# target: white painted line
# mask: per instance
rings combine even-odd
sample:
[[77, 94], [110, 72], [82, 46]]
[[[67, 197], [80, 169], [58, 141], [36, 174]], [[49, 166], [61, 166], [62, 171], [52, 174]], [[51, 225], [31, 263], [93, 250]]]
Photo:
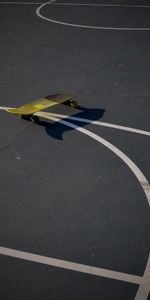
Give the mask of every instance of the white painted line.
[[122, 4], [102, 4], [94, 3], [96, 4], [92, 3], [93, 4], [87, 3], [72, 3], [70, 2], [66, 3], [60, 2], [62, 3], [58, 2], [56, 2], [53, 4], [51, 5], [66, 6], [85, 6], [100, 7], [119, 7], [123, 8], [121, 7], [134, 8], [150, 8], [150, 5], [140, 5], [124, 4], [120, 5]]
[[[73, 120], [78, 122], [89, 123], [95, 125], [111, 128], [125, 131], [139, 134], [147, 136], [150, 136], [150, 132], [134, 128], [118, 125], [110, 123], [103, 122], [90, 120], [90, 119], [83, 118], [73, 117], [66, 115], [62, 114], [50, 113], [51, 116], [57, 117], [62, 119], [62, 118], [70, 120]], [[2, 110], [6, 111], [7, 109], [11, 109], [14, 107], [8, 107], [0, 106], [0, 110]], [[48, 114], [49, 116], [49, 113]]]
[[150, 132], [148, 131], [146, 131], [134, 128], [128, 127], [123, 126], [110, 123], [101, 122], [99, 121], [95, 121], [88, 119], [75, 117], [71, 117], [67, 115], [58, 114], [52, 113], [50, 113], [52, 116], [60, 118], [67, 118], [68, 120], [72, 120], [85, 123], [88, 123], [101, 126], [117, 129], [126, 131], [135, 133], [143, 135], [150, 136]]
[[66, 121], [59, 118], [53, 117], [50, 113], [42, 112], [41, 111], [36, 113], [35, 114], [35, 115], [40, 116], [47, 119], [55, 121], [57, 121], [62, 124], [75, 129], [79, 131], [97, 141], [102, 144], [109, 149], [123, 161], [125, 161], [124, 162], [134, 174], [142, 187], [148, 201], [148, 202], [150, 206], [150, 187], [149, 183], [144, 175], [131, 159], [125, 154], [120, 150], [109, 142], [103, 138], [102, 138], [94, 133], [84, 128], [78, 126], [72, 123]]
[[125, 31], [150, 31], [150, 27], [145, 28], [127, 27], [116, 27], [98, 26], [87, 25], [77, 24], [73, 23], [63, 22], [49, 18], [46, 17], [42, 15], [41, 11], [46, 5], [50, 4], [50, 1], [39, 6], [36, 10], [36, 15], [40, 18], [46, 21], [57, 24], [62, 25], [73, 27], [82, 28], [91, 29], [108, 30]]
[[13, 5], [40, 5], [44, 3], [42, 2], [0, 2], [0, 4]]
[[[56, 259], [38, 255], [16, 250], [10, 249], [4, 247], [0, 247], [0, 252], [1, 254], [19, 258], [46, 264], [53, 266], [67, 269], [99, 276], [110, 278], [123, 281], [139, 284], [140, 286], [137, 293], [136, 300], [146, 300], [150, 289], [150, 260], [148, 260], [144, 275], [141, 280], [141, 277], [123, 273], [119, 273], [114, 271], [98, 268], [93, 267], [61, 260]], [[116, 147], [106, 140], [97, 135], [90, 131], [71, 123], [64, 120], [60, 120], [59, 118], [53, 117], [49, 113], [41, 112], [37, 112], [35, 115], [51, 120], [56, 121], [66, 126], [73, 128], [97, 141], [102, 144], [109, 149], [123, 161], [129, 168], [133, 172], [140, 184], [146, 196], [147, 200], [150, 206], [150, 186], [146, 178], [139, 168], [135, 164], [131, 159]]]
[[150, 255], [149, 257], [146, 268], [144, 274], [144, 275], [140, 284], [140, 286], [138, 290], [136, 295], [135, 300], [141, 300], [148, 299], [148, 297], [150, 290]]
[[[106, 140], [97, 135], [92, 132], [66, 121], [50, 116], [50, 114], [43, 112], [42, 112], [35, 113], [39, 116], [41, 116], [54, 121], [57, 121], [62, 124], [75, 129], [92, 138], [102, 144], [109, 149], [119, 157], [129, 168], [134, 174], [142, 187], [147, 199], [149, 205], [150, 207], [150, 187], [149, 183], [144, 175], [141, 171], [130, 158], [121, 151], [116, 147]], [[147, 300], [148, 295], [150, 291], [150, 259], [148, 259], [148, 260], [145, 271], [143, 276], [142, 281], [138, 290], [137, 293], [135, 300]]]
[[[54, 1], [56, 0], [51, 0], [53, 1], [46, 3], [48, 4], [62, 6], [84, 6], [101, 7], [119, 7], [136, 8], [150, 8], [150, 6], [148, 5], [139, 5], [125, 4], [119, 5], [121, 4], [104, 4], [92, 3], [94, 4], [86, 3], [67, 3], [61, 2], [63, 3], [57, 2]], [[10, 2], [11, 1], [3, 2], [5, 1], [0, 1], [0, 4], [15, 5], [38, 5], [45, 4], [45, 2], [20, 2], [16, 1]]]
[[12, 249], [4, 247], [0, 247], [0, 254], [3, 255], [17, 258], [21, 259], [38, 263], [45, 264], [51, 266], [65, 269], [74, 271], [93, 275], [106, 278], [113, 279], [125, 282], [127, 282], [140, 285], [139, 284], [141, 283], [142, 277], [124, 273], [118, 272], [113, 271], [101, 268], [81, 264], [63, 260], [35, 254], [27, 252]]
[[8, 107], [0, 106], [0, 110], [6, 111], [8, 109], [12, 109], [12, 107]]

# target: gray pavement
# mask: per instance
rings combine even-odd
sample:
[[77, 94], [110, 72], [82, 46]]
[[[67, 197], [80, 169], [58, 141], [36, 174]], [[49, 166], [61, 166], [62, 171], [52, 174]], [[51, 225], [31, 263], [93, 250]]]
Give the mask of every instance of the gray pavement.
[[[0, 246], [99, 268], [142, 277], [145, 270], [149, 254], [150, 230], [149, 205], [140, 183], [125, 163], [109, 149], [86, 135], [64, 125], [41, 118], [39, 124], [25, 121], [1, 111], [0, 118]], [[150, 89], [149, 85], [150, 69], [150, 31], [103, 30], [90, 28], [77, 28], [48, 22], [38, 17], [35, 12], [40, 4], [25, 4], [0, 4], [0, 106], [17, 106], [37, 98], [58, 92], [70, 91], [74, 93], [81, 107], [77, 110], [64, 106], [53, 108], [52, 112], [140, 129], [144, 131], [150, 131]], [[7, 256], [0, 255], [0, 300], [65, 299], [89, 299], [98, 300], [119, 299], [135, 300], [139, 285], [114, 279], [96, 276], [50, 266]], [[107, 3], [123, 5], [118, 7], [91, 7], [47, 5], [41, 11], [46, 18], [89, 26], [150, 27], [150, 8], [122, 7], [126, 4], [130, 5], [131, 1], [107, 1]], [[122, 151], [134, 162], [149, 181], [150, 177], [150, 141], [149, 136], [79, 122], [73, 122], [78, 126], [88, 130], [108, 141]], [[148, 1], [132, 1], [133, 5], [149, 5]], [[93, 2], [102, 5], [102, 0]], [[144, 293], [141, 300], [146, 300]]]

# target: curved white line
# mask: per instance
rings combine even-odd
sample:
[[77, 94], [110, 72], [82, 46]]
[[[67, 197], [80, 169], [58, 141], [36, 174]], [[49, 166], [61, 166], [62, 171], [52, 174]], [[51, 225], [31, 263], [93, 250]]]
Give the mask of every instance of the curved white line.
[[[119, 7], [136, 8], [150, 8], [150, 6], [148, 5], [135, 5], [129, 4], [131, 5], [125, 4], [120, 5], [118, 4], [104, 4], [92, 3], [94, 4], [86, 3], [68, 3], [70, 2], [62, 3], [58, 2], [54, 3], [52, 3], [56, 1], [54, 0], [55, 1], [48, 2], [48, 4], [62, 6], [84, 6], [101, 7]], [[11, 2], [9, 1], [5, 2], [1, 1], [0, 4], [13, 5], [41, 5], [46, 3], [44, 2], [21, 2], [15, 1]]]
[[50, 113], [40, 112], [42, 111], [35, 113], [35, 115], [40, 116], [44, 118], [52, 120], [57, 121], [62, 124], [75, 129], [89, 136], [105, 146], [106, 147], [108, 148], [119, 157], [121, 158], [134, 174], [138, 180], [143, 189], [148, 201], [148, 202], [150, 206], [150, 187], [149, 183], [144, 175], [131, 159], [129, 159], [127, 155], [126, 155], [120, 150], [109, 142], [92, 132], [84, 128], [78, 126], [72, 123], [66, 121], [59, 118], [53, 117]]
[[[93, 133], [83, 128], [77, 126], [71, 123], [64, 120], [60, 120], [60, 119], [53, 116], [49, 113], [43, 112], [38, 112], [34, 115], [40, 116], [47, 119], [60, 122], [60, 123], [72, 128], [73, 128], [89, 136], [94, 139], [108, 148], [119, 157], [121, 158], [134, 174], [138, 180], [145, 194], [149, 204], [150, 206], [150, 186], [145, 176], [144, 175], [131, 159], [129, 158], [121, 151], [116, 147], [104, 139]], [[149, 292], [150, 280], [150, 259], [149, 257], [146, 267], [143, 278], [137, 293], [135, 300], [146, 300]], [[6, 107], [0, 107], [0, 109], [6, 110]]]
[[[97, 141], [102, 144], [110, 150], [122, 160], [129, 168], [134, 174], [139, 182], [146, 196], [148, 202], [150, 207], [150, 186], [148, 181], [144, 175], [141, 171], [131, 159], [125, 154], [111, 143], [92, 132], [84, 128], [80, 127], [77, 126], [71, 123], [64, 120], [60, 120], [59, 118], [53, 117], [49, 114], [44, 112], [37, 112], [36, 115], [41, 116], [44, 118], [55, 121], [57, 121], [62, 124], [69, 127], [73, 128]], [[148, 259], [148, 260], [144, 274], [142, 279], [142, 283], [141, 283], [136, 295], [135, 300], [146, 300], [148, 296], [150, 289], [150, 259]]]
[[[50, 114], [52, 116], [60, 118], [67, 118], [68, 120], [72, 120], [85, 123], [88, 123], [92, 124], [106, 127], [111, 128], [122, 130], [129, 132], [135, 133], [147, 136], [150, 136], [150, 132], [134, 128], [118, 125], [111, 123], [102, 122], [98, 121], [94, 121], [89, 119], [84, 118], [72, 117], [67, 115], [61, 114], [52, 113], [48, 113], [48, 115]], [[0, 106], [0, 110], [2, 110], [6, 111], [7, 109], [11, 109], [14, 107], [8, 107]], [[45, 113], [46, 115], [46, 112]]]
[[94, 26], [78, 24], [63, 22], [55, 20], [50, 18], [44, 17], [41, 13], [41, 9], [47, 5], [51, 3], [50, 1], [39, 6], [36, 10], [36, 15], [40, 18], [46, 21], [57, 24], [62, 25], [64, 25], [72, 27], [85, 28], [92, 29], [107, 30], [111, 30], [128, 31], [150, 31], [150, 28], [137, 28], [115, 27], [108, 27], [98, 26]]

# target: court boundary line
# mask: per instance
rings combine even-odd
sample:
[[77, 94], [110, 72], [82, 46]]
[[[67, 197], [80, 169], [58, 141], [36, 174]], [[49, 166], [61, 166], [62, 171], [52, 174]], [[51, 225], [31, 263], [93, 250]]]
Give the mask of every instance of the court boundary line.
[[[144, 175], [131, 159], [120, 150], [112, 144], [98, 135], [84, 128], [78, 126], [72, 123], [66, 121], [59, 118], [53, 117], [50, 113], [42, 112], [38, 112], [34, 114], [43, 117], [50, 120], [57, 121], [62, 124], [69, 127], [73, 128], [82, 133], [92, 138], [102, 144], [118, 156], [129, 168], [138, 180], [144, 192], [146, 197], [150, 206], [150, 186], [145, 176]], [[115, 273], [115, 278], [110, 278], [118, 280], [118, 274], [114, 271], [109, 271], [105, 269], [97, 268], [91, 269], [93, 267], [69, 262], [61, 260], [59, 260], [60, 266], [64, 268], [64, 264], [70, 268], [71, 267], [70, 263], [72, 264], [73, 268], [78, 268], [73, 271], [78, 271], [83, 273], [87, 273], [87, 271], [90, 271], [92, 275], [96, 275], [95, 272], [100, 275], [97, 275], [103, 277], [108, 277], [108, 271], [109, 273], [109, 279], [112, 274], [111, 272], [113, 272], [113, 277]], [[144, 273], [141, 280], [138, 276], [139, 283], [139, 287], [136, 295], [135, 300], [146, 300], [149, 292], [150, 274], [150, 259], [148, 259]], [[21, 258], [22, 252], [4, 247], [0, 247], [1, 254], [9, 256], [15, 256], [13, 251], [17, 251], [18, 258]], [[55, 259], [42, 256], [40, 256], [40, 260], [41, 258], [43, 263], [48, 259], [52, 260], [51, 263], [55, 260], [55, 266], [60, 267], [56, 264], [59, 262]], [[30, 254], [23, 251], [23, 256], [22, 258], [28, 255], [33, 258], [34, 254]], [[122, 278], [123, 272], [121, 276], [119, 272], [119, 279]], [[125, 282], [126, 280], [126, 276], [131, 276], [129, 275], [125, 275]], [[133, 278], [129, 280], [133, 280]], [[37, 261], [38, 263], [38, 258]]]
[[143, 173], [142, 172], [130, 158], [122, 151], [111, 143], [107, 141], [107, 140], [92, 132], [84, 128], [74, 124], [75, 123], [68, 122], [57, 117], [52, 116], [51, 113], [39, 111], [35, 113], [36, 116], [40, 116], [47, 119], [58, 122], [64, 125], [72, 128], [90, 137], [98, 142], [103, 145], [110, 150], [124, 162], [129, 168], [135, 176], [140, 184], [144, 192], [149, 205], [150, 207], [150, 185], [147, 179]]
[[[55, 2], [55, 0], [53, 0], [46, 3], [51, 5], [66, 6], [84, 6], [107, 7], [119, 7], [136, 8], [150, 8], [150, 5], [144, 5], [122, 4], [123, 5], [115, 4], [104, 4], [92, 3], [94, 4], [86, 3], [77, 3], [69, 2], [71, 3], [59, 2]], [[15, 5], [36, 5], [45, 4], [45, 2], [23, 2], [15, 1], [11, 2], [9, 1], [3, 2], [5, 1], [0, 1], [0, 4]]]
[[91, 3], [93, 4], [87, 3], [75, 3], [71, 2], [73, 3], [69, 2], [68, 3], [66, 2], [67, 3], [63, 2], [59, 2], [53, 1], [55, 2], [50, 3], [52, 2], [49, 2], [50, 5], [66, 6], [91, 6], [95, 7], [93, 6], [98, 7], [124, 7], [131, 8], [129, 7], [134, 8], [150, 8], [150, 5], [136, 5], [130, 4], [132, 5], [125, 4], [121, 5], [117, 4], [105, 4]]
[[64, 260], [41, 255], [35, 254], [28, 252], [13, 249], [1, 246], [0, 247], [0, 254], [6, 256], [12, 257], [25, 260], [43, 264], [51, 266], [78, 272], [96, 276], [101, 277], [109, 278], [110, 279], [117, 280], [134, 284], [136, 284], [140, 285], [142, 278], [143, 277], [130, 274], [119, 272], [114, 271], [102, 268], [82, 264]]
[[[53, 260], [57, 263], [57, 261], [62, 262], [62, 266], [52, 265], [57, 267], [64, 268], [63, 264], [64, 262], [70, 264], [70, 263], [77, 267], [77, 270], [72, 270], [75, 271], [81, 272], [83, 273], [87, 273], [87, 272], [86, 269], [82, 271], [78, 271], [78, 267], [83, 266], [88, 269], [91, 269], [93, 273], [88, 273], [89, 274], [95, 275], [108, 278], [113, 279], [129, 282], [131, 282], [132, 281], [128, 281], [128, 276], [129, 278], [134, 281], [131, 283], [139, 284], [139, 288], [135, 299], [138, 300], [142, 299], [143, 300], [147, 298], [143, 298], [149, 291], [149, 287], [145, 286], [145, 282], [149, 284], [150, 266], [150, 259], [148, 259], [148, 262], [143, 277], [138, 276], [119, 272], [117, 272], [105, 269], [94, 267], [84, 265], [55, 259], [30, 253], [30, 257], [32, 255], [40, 258], [44, 258], [44, 261], [48, 259]], [[122, 28], [104, 27], [90, 26], [74, 24], [66, 23], [61, 22], [50, 19], [46, 19], [46, 18], [42, 16], [42, 18], [48, 21], [59, 24], [71, 26], [76, 27], [89, 28], [98, 29], [119, 30], [131, 30], [138, 31], [140, 30], [145, 31], [150, 30], [150, 28]], [[23, 251], [15, 250], [4, 247], [0, 247], [0, 254], [14, 257], [12, 251], [17, 251], [18, 254], [19, 252], [29, 254], [29, 253]], [[49, 2], [48, 3], [29, 3], [31, 2], [25, 3], [16, 3], [0, 2], [0, 4], [16, 4], [29, 5], [27, 4], [33, 5], [37, 5], [42, 4], [41, 8], [48, 4], [49, 4], [53, 5]], [[105, 276], [95, 274], [95, 273], [97, 269], [102, 271], [102, 273], [106, 275]], [[64, 125], [69, 126], [66, 124], [70, 122], [61, 121], [57, 120], [57, 118], [56, 118], [51, 117]], [[111, 274], [116, 274], [116, 278], [108, 276], [107, 275], [107, 271]], [[124, 280], [120, 279], [117, 274], [122, 274], [124, 277], [125, 275]], [[137, 6], [137, 7], [150, 8], [150, 6], [146, 7], [147, 6]], [[143, 186], [147, 189], [147, 184], [143, 183]], [[54, 3], [52, 4], [59, 5], [63, 5], [60, 3]], [[1, 253], [1, 251], [2, 253], [4, 249], [5, 254]], [[45, 262], [44, 262], [44, 264], [50, 264]], [[136, 6], [127, 6], [130, 7], [134, 7]], [[17, 258], [21, 258], [21, 255], [19, 253], [20, 257]], [[9, 255], [5, 253], [5, 252], [9, 253]], [[10, 251], [11, 249], [11, 255], [9, 251]], [[83, 133], [83, 131], [79, 130], [80, 131]], [[147, 196], [147, 190], [146, 193], [145, 193]], [[39, 262], [41, 261], [37, 261], [35, 262]], [[77, 125], [72, 124], [75, 126]], [[106, 274], [105, 273], [106, 270]]]
[[13, 1], [15, 2], [0, 2], [0, 4], [13, 5], [39, 5], [45, 3], [43, 2], [19, 2]]
[[109, 123], [98, 121], [96, 121], [84, 118], [75, 117], [62, 114], [50, 113], [51, 115], [52, 116], [60, 118], [64, 118], [70, 120], [76, 121], [78, 122], [82, 122], [88, 124], [96, 125], [110, 128], [115, 129], [121, 130], [133, 133], [142, 134], [140, 135], [150, 136], [150, 131], [141, 130], [136, 128], [132, 128], [127, 126], [117, 125], [118, 124]]
[[64, 22], [52, 19], [53, 18], [49, 18], [42, 15], [41, 10], [47, 5], [56, 5], [56, 3], [52, 3], [55, 1], [53, 0], [45, 3], [41, 5], [36, 9], [36, 13], [37, 17], [38, 17], [44, 20], [45, 21], [60, 25], [68, 26], [72, 27], [88, 29], [106, 30], [124, 31], [150, 31], [150, 27], [119, 27], [101, 26], [96, 26], [80, 24]]
[[44, 2], [0, 2], [0, 5], [40, 5], [36, 10], [36, 15], [40, 18], [46, 21], [57, 24], [67, 26], [80, 28], [91, 29], [106, 30], [125, 31], [150, 31], [150, 27], [120, 27], [100, 26], [94, 26], [90, 25], [78, 24], [73, 23], [63, 22], [49, 18], [45, 17], [41, 14], [40, 10], [47, 5], [67, 6], [84, 6], [103, 7], [121, 7], [126, 8], [124, 7], [131, 8], [146, 8], [150, 9], [150, 6], [146, 5], [130, 5], [104, 4], [100, 4], [76, 3], [58, 3], [54, 1], [56, 0], [52, 0], [46, 3]]
[[13, 2], [0, 2], [0, 6], [1, 4], [12, 5], [39, 5], [45, 3], [43, 2], [19, 2], [15, 1]]
[[[123, 152], [118, 148], [109, 142], [105, 139], [94, 133], [84, 128], [78, 126], [74, 124], [58, 118], [50, 116], [50, 113], [40, 112], [35, 113], [40, 116], [46, 117], [46, 118], [54, 121], [58, 121], [59, 123], [69, 127], [73, 128], [82, 133], [92, 138], [107, 148], [120, 158], [129, 168], [135, 176], [139, 182], [144, 192], [149, 205], [150, 207], [150, 185], [147, 179], [141, 171], [133, 161]], [[141, 284], [140, 284], [135, 297], [135, 300], [146, 300], [149, 294], [150, 290], [150, 255], [149, 255], [142, 280]]]
[[[140, 135], [150, 136], [150, 131], [143, 130], [126, 126], [119, 125], [111, 123], [104, 122], [98, 121], [93, 120], [84, 118], [75, 117], [67, 115], [61, 114], [51, 113], [47, 113], [54, 117], [56, 117], [75, 121], [80, 122], [87, 123], [85, 124], [97, 125], [110, 128], [115, 129], [121, 130], [133, 133], [142, 134]], [[0, 110], [6, 111], [7, 109], [11, 109], [14, 107], [10, 107], [0, 106]]]

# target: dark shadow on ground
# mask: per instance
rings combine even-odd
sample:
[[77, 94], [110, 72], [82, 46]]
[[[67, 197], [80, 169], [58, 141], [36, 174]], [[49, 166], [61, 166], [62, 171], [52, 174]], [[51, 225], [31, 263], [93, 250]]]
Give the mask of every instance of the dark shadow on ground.
[[[105, 111], [104, 109], [100, 109], [94, 108], [96, 109], [90, 109], [82, 107], [78, 108], [83, 111], [81, 111], [75, 114], [71, 115], [71, 117], [75, 117], [79, 118], [88, 119], [85, 123], [72, 120], [67, 119], [69, 118], [61, 119], [72, 123], [80, 127], [84, 127], [86, 124], [90, 124], [89, 120], [95, 121], [98, 120], [104, 116]], [[48, 135], [56, 139], [62, 140], [63, 138], [63, 134], [66, 132], [74, 129], [64, 125], [58, 122], [57, 121], [52, 123], [45, 121], [39, 120], [37, 123], [38, 126], [42, 126], [46, 128], [45, 129]]]

